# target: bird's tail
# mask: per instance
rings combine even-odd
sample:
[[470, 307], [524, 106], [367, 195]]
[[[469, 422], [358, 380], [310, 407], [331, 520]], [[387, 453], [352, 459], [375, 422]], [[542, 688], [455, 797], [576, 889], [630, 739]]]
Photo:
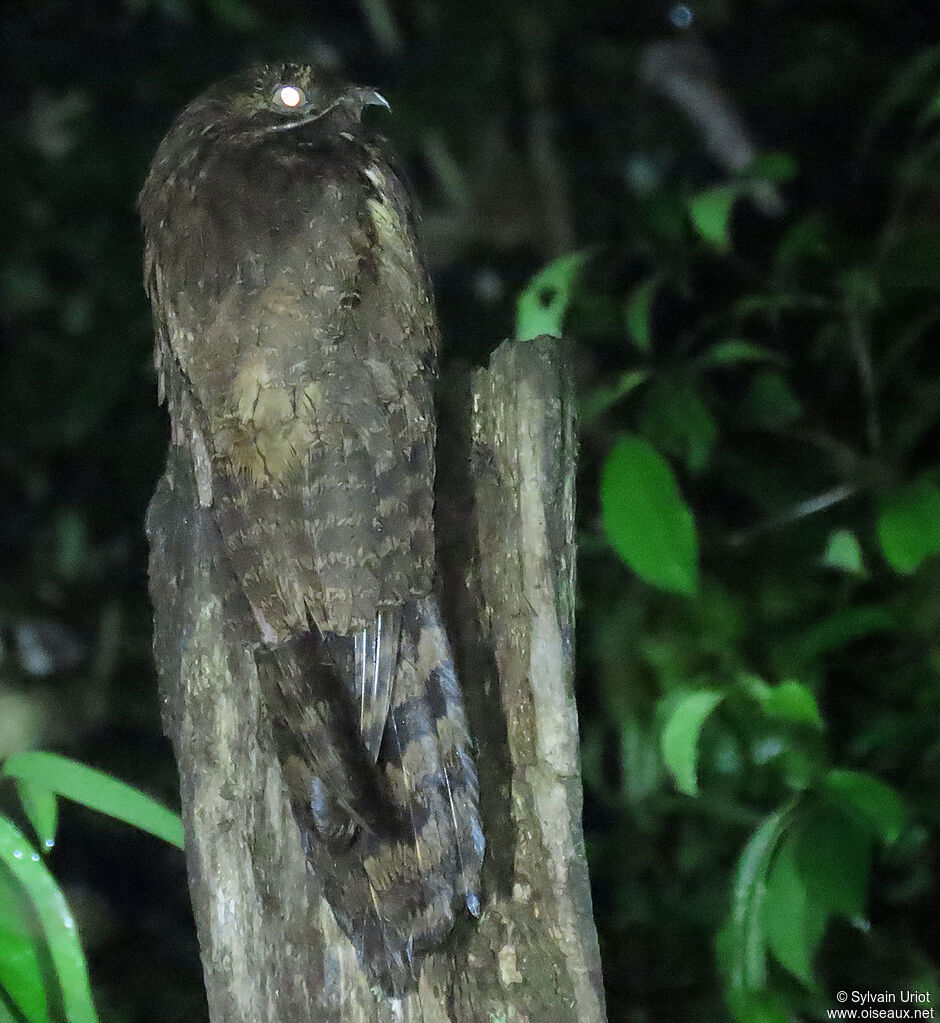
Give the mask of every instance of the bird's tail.
[[[398, 662], [387, 722], [379, 758], [394, 806], [401, 817], [402, 835], [393, 843], [364, 831], [358, 841], [382, 926], [381, 956], [405, 962], [413, 978], [423, 955], [437, 947], [451, 930], [456, 914], [465, 907], [478, 916], [480, 905], [480, 875], [484, 846], [478, 806], [478, 785], [461, 698], [448, 643], [433, 597], [404, 604]], [[383, 962], [369, 963], [363, 954], [364, 962], [376, 976], [383, 972]]]
[[[340, 925], [353, 944], [366, 971], [389, 993], [399, 995], [414, 985], [422, 958], [441, 944], [464, 906], [476, 916], [480, 909], [480, 875], [484, 846], [478, 806], [478, 785], [462, 703], [448, 643], [434, 598], [407, 601], [402, 609], [398, 659], [377, 763], [373, 766], [367, 737], [358, 737], [355, 751], [329, 729], [317, 723], [317, 739], [341, 747], [328, 755], [323, 747], [308, 754], [306, 768], [299, 761], [297, 736], [281, 735], [277, 750], [288, 781], [295, 816], [301, 829], [310, 866]], [[331, 668], [321, 654], [286, 672], [281, 664], [274, 674], [281, 679], [307, 674], [307, 701], [321, 710], [326, 706], [331, 724], [342, 724], [356, 736], [355, 699], [336, 700], [336, 678], [349, 675], [355, 658], [332, 636], [322, 648], [330, 652]], [[321, 765], [338, 761], [346, 770], [333, 766], [334, 778], [323, 779]], [[354, 798], [342, 787], [351, 781]], [[327, 677], [312, 681], [309, 672]], [[309, 709], [299, 720], [310, 722]], [[324, 684], [331, 698], [324, 704]]]

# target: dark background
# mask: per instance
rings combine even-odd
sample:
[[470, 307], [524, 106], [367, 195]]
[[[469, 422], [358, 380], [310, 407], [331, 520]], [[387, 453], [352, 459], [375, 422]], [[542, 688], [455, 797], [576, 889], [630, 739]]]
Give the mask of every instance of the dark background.
[[[164, 457], [168, 423], [157, 402], [135, 200], [156, 145], [176, 112], [208, 83], [257, 60], [285, 57], [322, 63], [385, 93], [394, 111], [381, 122], [403, 157], [423, 210], [422, 228], [449, 357], [479, 361], [515, 328], [515, 302], [533, 274], [560, 255], [592, 246], [567, 315], [584, 409], [580, 489], [579, 698], [585, 771], [585, 824], [611, 1020], [730, 1020], [819, 1019], [837, 989], [938, 990], [937, 838], [940, 695], [940, 581], [930, 556], [902, 572], [883, 542], [884, 510], [913, 483], [924, 494], [937, 484], [940, 119], [939, 9], [932, 3], [705, 0], [687, 5], [663, 3], [382, 0], [329, 3], [167, 0], [36, 2], [3, 5], [0, 177], [0, 757], [29, 748], [53, 749], [107, 771], [177, 806], [175, 767], [161, 731], [150, 644], [143, 517]], [[195, 1021], [206, 1017], [181, 855], [161, 842], [66, 803], [51, 866], [77, 916], [102, 1020]], [[812, 896], [830, 912], [810, 975], [799, 979], [772, 957], [761, 997], [737, 1001], [715, 939], [745, 881], [734, 864], [765, 815], [808, 794], [830, 766], [863, 772], [895, 788], [906, 806], [906, 827], [893, 843], [858, 835], [801, 860]], [[698, 525], [701, 573], [694, 595], [675, 595], [638, 580], [604, 537], [597, 486], [605, 457], [625, 431], [647, 438], [669, 460]], [[678, 794], [660, 755], [663, 724], [679, 693], [716, 688], [727, 696], [701, 734], [698, 796]], [[801, 683], [818, 701], [823, 724], [811, 728], [765, 714], [744, 694], [749, 677]], [[740, 188], [729, 246], [702, 239], [687, 214], [691, 197], [730, 181]], [[703, 353], [728, 338], [763, 346], [774, 358], [703, 369]], [[940, 546], [929, 495], [902, 524], [928, 555]], [[752, 193], [741, 174], [740, 148], [787, 154], [764, 167], [771, 181]], [[660, 283], [645, 322], [650, 346], [629, 325], [637, 287], [655, 275]], [[775, 893], [785, 927], [798, 934], [805, 907], [790, 890]], [[645, 383], [616, 403], [603, 397], [624, 372], [641, 369]], [[831, 556], [835, 532], [857, 544], [858, 562]]]

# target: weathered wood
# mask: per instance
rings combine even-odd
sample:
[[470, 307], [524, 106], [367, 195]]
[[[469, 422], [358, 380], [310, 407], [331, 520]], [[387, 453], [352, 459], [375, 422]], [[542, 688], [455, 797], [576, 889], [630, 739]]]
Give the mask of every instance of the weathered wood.
[[418, 992], [394, 1003], [371, 990], [307, 870], [263, 712], [253, 658], [228, 635], [233, 603], [242, 599], [227, 578], [212, 517], [198, 505], [190, 452], [174, 448], [148, 515], [156, 656], [161, 678], [165, 728], [175, 747], [180, 776], [190, 884], [213, 1023], [307, 1023], [311, 1020], [440, 1023], [603, 1021], [604, 1005], [580, 821], [577, 721], [572, 692], [575, 444], [572, 395], [557, 340], [503, 344], [487, 368], [450, 381], [444, 406], [438, 456], [438, 534], [441, 593], [478, 754], [486, 845], [484, 911], [479, 922], [463, 921], [447, 947], [427, 962]]

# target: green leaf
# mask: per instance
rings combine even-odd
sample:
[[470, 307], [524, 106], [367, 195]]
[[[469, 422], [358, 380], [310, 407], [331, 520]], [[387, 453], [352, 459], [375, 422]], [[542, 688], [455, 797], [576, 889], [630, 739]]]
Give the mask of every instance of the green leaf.
[[940, 486], [925, 478], [922, 478], [884, 498], [879, 512], [877, 526], [879, 540], [887, 562], [898, 572], [913, 573], [925, 559], [940, 552]]
[[935, 230], [930, 229], [925, 225], [916, 222], [905, 229], [900, 229], [896, 236], [891, 239], [891, 244], [884, 254], [881, 277], [882, 287], [889, 292], [905, 293], [916, 289], [935, 292], [940, 283], [940, 238]]
[[873, 839], [869, 831], [858, 826], [849, 817], [822, 804], [810, 811], [801, 819], [797, 833], [796, 862], [810, 898], [822, 907], [849, 919], [863, 916], [870, 868]]
[[767, 938], [764, 927], [768, 875], [775, 852], [790, 827], [795, 803], [790, 802], [764, 820], [748, 841], [739, 858], [733, 883], [732, 908], [727, 931], [725, 951], [725, 967], [730, 990], [760, 991], [767, 986]]
[[927, 103], [919, 119], [919, 124], [924, 124], [940, 115], [940, 92], [936, 92]]
[[801, 683], [792, 680], [783, 682], [775, 686], [768, 686], [761, 698], [761, 703], [764, 711], [768, 716], [797, 724], [806, 724], [820, 728], [824, 727], [815, 697], [811, 690]]
[[890, 632], [898, 627], [897, 618], [890, 609], [877, 605], [860, 605], [843, 607], [814, 623], [792, 638], [781, 640], [778, 649], [779, 659], [789, 666], [811, 666], [821, 657], [830, 652], [842, 649], [860, 639], [878, 632]]
[[787, 312], [801, 313], [827, 311], [837, 312], [834, 301], [813, 293], [791, 293], [776, 291], [764, 292], [744, 296], [733, 302], [730, 310], [732, 318], [739, 323], [752, 318], [763, 320], [773, 319]]
[[724, 252], [731, 250], [730, 221], [733, 205], [742, 190], [740, 184], [724, 184], [701, 192], [689, 199], [688, 208], [693, 225], [702, 238]]
[[831, 532], [821, 561], [825, 566], [843, 571], [849, 574], [862, 577], [867, 574], [865, 569], [861, 547], [855, 534], [849, 530], [842, 529]]
[[619, 757], [621, 766], [622, 796], [628, 803], [639, 804], [657, 792], [662, 778], [662, 769], [656, 733], [645, 720], [641, 720], [634, 712], [623, 716], [619, 722]]
[[770, 990], [754, 991], [739, 989], [733, 989], [726, 992], [726, 999], [733, 1018], [739, 1023], [791, 1023], [792, 1018], [778, 993]]
[[521, 340], [530, 340], [543, 335], [561, 337], [563, 332], [563, 321], [571, 301], [575, 284], [580, 271], [592, 254], [592, 249], [562, 256], [541, 270], [529, 283], [518, 299], [516, 322], [516, 339]]
[[862, 146], [864, 152], [872, 145], [876, 134], [882, 130], [891, 118], [895, 117], [904, 106], [914, 103], [932, 88], [940, 65], [940, 46], [934, 45], [921, 50], [894, 75], [888, 88], [873, 108], [869, 122], [863, 135]]
[[705, 368], [760, 362], [782, 363], [785, 359], [777, 353], [771, 350], [742, 339], [731, 338], [718, 342], [698, 357], [696, 361], [699, 366]]
[[668, 718], [661, 734], [661, 747], [665, 762], [675, 779], [677, 788], [687, 795], [697, 795], [697, 771], [699, 738], [706, 719], [726, 695], [720, 691], [707, 690], [687, 693], [681, 697]]
[[632, 569], [644, 580], [664, 590], [692, 596], [697, 591], [697, 542], [694, 523], [690, 510], [682, 500], [668, 463], [646, 441], [632, 435], [621, 439], [610, 453], [603, 468], [600, 487], [601, 504], [605, 530], [614, 547]]
[[756, 178], [777, 183], [784, 183], [793, 179], [799, 170], [796, 160], [789, 154], [781, 151], [772, 151], [756, 156], [742, 174], [748, 178]]
[[582, 403], [579, 409], [578, 416], [579, 422], [582, 426], [596, 421], [617, 402], [645, 382], [650, 377], [647, 370], [634, 370], [625, 372], [613, 386], [604, 386], [596, 388]]
[[815, 983], [812, 970], [813, 959], [823, 937], [829, 913], [810, 898], [797, 866], [796, 857], [796, 843], [791, 833], [782, 843], [773, 861], [767, 884], [767, 893], [764, 905], [764, 924], [768, 945], [777, 960], [796, 977], [809, 987], [813, 987]]
[[9, 821], [0, 816], [0, 860], [22, 887], [35, 912], [47, 943], [53, 969], [58, 980], [66, 1023], [99, 1023], [92, 1000], [86, 964], [76, 931], [75, 923], [60, 889], [41, 859], [22, 833]]
[[245, 2], [245, 0], [209, 0], [209, 8], [223, 26], [235, 32], [244, 32], [257, 31], [263, 26], [263, 22], [250, 3]]
[[756, 375], [742, 403], [739, 411], [742, 418], [747, 424], [769, 429], [774, 429], [790, 425], [801, 417], [803, 413], [802, 405], [782, 375], [776, 371], [765, 370]]
[[873, 270], [865, 266], [855, 266], [843, 270], [837, 274], [837, 284], [849, 304], [858, 309], [868, 312], [876, 309], [883, 304], [878, 278]]
[[99, 771], [55, 754], [40, 752], [27, 752], [10, 757], [5, 763], [0, 774], [45, 789], [121, 820], [179, 847], [183, 848], [183, 832], [180, 817], [145, 794]]
[[827, 774], [822, 791], [823, 796], [833, 803], [846, 815], [859, 824], [868, 828], [885, 842], [890, 843], [897, 841], [906, 825], [907, 815], [903, 801], [893, 788], [867, 773], [841, 769], [833, 769]]
[[88, 534], [86, 518], [76, 509], [67, 509], [60, 514], [56, 522], [57, 546], [56, 566], [58, 574], [65, 580], [71, 582], [77, 581], [86, 563], [88, 556]]
[[655, 274], [637, 286], [630, 295], [625, 306], [625, 322], [628, 333], [640, 350], [649, 351], [652, 345], [652, 309], [656, 294], [663, 282], [663, 274]]
[[833, 229], [822, 213], [817, 211], [802, 216], [787, 230], [777, 245], [774, 260], [774, 273], [778, 279], [789, 279], [792, 272], [800, 265], [809, 261], [821, 261], [829, 258], [833, 247]]
[[718, 437], [718, 428], [714, 418], [699, 391], [699, 382], [683, 374], [660, 374], [652, 381], [642, 397], [638, 429], [648, 438], [655, 443], [658, 449], [667, 455], [681, 460], [692, 473], [699, 473], [705, 468]]
[[45, 852], [52, 848], [55, 842], [55, 838], [58, 814], [58, 802], [55, 793], [26, 781], [18, 781], [17, 790], [24, 811], [39, 840], [41, 849]]
[[[55, 981], [47, 948], [41, 936], [39, 921], [22, 887], [14, 878], [10, 870], [0, 861], [0, 991], [30, 1023], [50, 1023], [52, 1016], [49, 994], [55, 995]], [[0, 1021], [8, 1018], [17, 1023], [19, 1017], [5, 1016], [0, 1012]], [[0, 995], [0, 1009], [4, 1006], [4, 998]]]

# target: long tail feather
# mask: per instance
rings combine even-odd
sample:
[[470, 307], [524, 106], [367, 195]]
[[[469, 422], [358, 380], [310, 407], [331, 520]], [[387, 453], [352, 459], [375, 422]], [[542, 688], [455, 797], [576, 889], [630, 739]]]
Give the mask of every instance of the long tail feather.
[[378, 608], [374, 623], [355, 634], [355, 674], [359, 697], [359, 716], [360, 732], [373, 763], [378, 758], [389, 712], [394, 678], [398, 660], [398, 652], [402, 618], [400, 609], [388, 606]]

